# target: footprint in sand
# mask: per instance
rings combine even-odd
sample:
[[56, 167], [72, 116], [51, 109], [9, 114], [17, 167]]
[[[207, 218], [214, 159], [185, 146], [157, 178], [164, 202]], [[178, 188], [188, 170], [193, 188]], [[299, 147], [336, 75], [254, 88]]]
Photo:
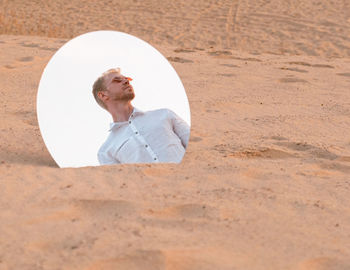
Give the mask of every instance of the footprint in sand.
[[22, 57], [18, 59], [17, 60], [21, 62], [30, 62], [34, 60], [35, 59], [31, 56], [25, 56], [27, 57]]
[[220, 112], [219, 110], [215, 110], [208, 109], [205, 111], [211, 113]]
[[214, 56], [230, 56], [233, 54], [229, 51], [213, 51], [211, 52], [207, 52], [209, 55]]
[[275, 145], [283, 146], [288, 148], [292, 150], [299, 151], [305, 151], [309, 150], [313, 148], [313, 146], [306, 143], [287, 142], [278, 142], [280, 143], [275, 143]]
[[305, 79], [295, 78], [282, 78], [278, 80], [283, 83], [306, 83], [309, 81], [303, 80]]
[[313, 66], [311, 64], [304, 62], [301, 61], [297, 62], [288, 62], [288, 64], [295, 65], [309, 66]]
[[335, 259], [327, 257], [318, 257], [320, 258], [315, 258], [306, 260], [302, 262], [297, 266], [295, 270], [349, 270], [350, 268], [350, 264], [345, 264], [345, 263]]
[[341, 76], [350, 77], [350, 73], [337, 73], [337, 75]]
[[66, 43], [70, 40], [57, 40], [56, 43], [59, 43], [64, 44], [62, 43]]
[[248, 150], [237, 152], [232, 156], [246, 158], [256, 158], [275, 159], [281, 159], [295, 157], [293, 154], [276, 149], [268, 148], [264, 148], [266, 149], [256, 150]]
[[59, 48], [44, 47], [41, 47], [38, 49], [42, 50], [55, 51], [59, 50], [57, 49]]
[[31, 111], [21, 111], [13, 113], [13, 115], [18, 116], [23, 122], [32, 126], [38, 126], [38, 122], [36, 117], [36, 113], [35, 113]]
[[288, 140], [287, 138], [280, 136], [271, 136], [270, 139], [279, 141], [283, 141]]
[[237, 75], [230, 73], [219, 73], [216, 75], [226, 77], [233, 77]]
[[220, 65], [228, 67], [240, 67], [238, 65], [230, 64], [220, 64]]
[[256, 58], [250, 57], [246, 58], [236, 57], [232, 57], [232, 59], [234, 59], [244, 61], [260, 62], [262, 62], [262, 60]]
[[215, 208], [208, 205], [202, 204], [191, 203], [187, 204], [181, 204], [168, 207], [158, 210], [153, 210], [146, 215], [150, 215], [156, 218], [151, 220], [164, 225], [163, 221], [167, 220], [171, 223], [174, 223], [174, 219], [179, 221], [185, 219], [204, 219], [202, 218], [208, 219], [219, 216], [219, 211]]
[[318, 158], [323, 159], [333, 160], [338, 158], [338, 156], [325, 149], [315, 146], [306, 143], [288, 142], [278, 142], [273, 144], [285, 147], [292, 150], [300, 152], [304, 152], [309, 156]]
[[182, 204], [184, 205], [179, 205], [168, 209], [171, 214], [176, 217], [183, 218], [190, 218], [188, 219], [195, 218], [208, 218], [212, 217], [216, 215], [216, 209], [207, 205], [201, 204]]
[[39, 47], [39, 44], [31, 43], [25, 43], [23, 42], [18, 44], [21, 45], [23, 47], [35, 48]]
[[191, 136], [189, 140], [191, 142], [197, 142], [202, 140], [202, 138], [201, 137]]
[[312, 66], [312, 67], [321, 68], [332, 68], [333, 70], [334, 66], [329, 65], [325, 64], [315, 64], [313, 65]]
[[288, 62], [288, 64], [295, 65], [299, 65], [312, 67], [321, 68], [333, 68], [335, 67], [330, 65], [324, 64], [312, 64], [305, 62], [300, 61], [298, 62]]
[[42, 49], [40, 50], [44, 50], [55, 51], [59, 49], [55, 48], [45, 47], [40, 47], [40, 45], [35, 43], [25, 43], [23, 42], [18, 44], [22, 46], [22, 47], [37, 48]]
[[83, 199], [75, 200], [72, 202], [74, 206], [81, 210], [85, 213], [92, 216], [99, 218], [102, 216], [105, 218], [108, 217], [115, 217], [128, 216], [133, 215], [138, 213], [138, 207], [133, 203], [128, 201], [122, 200], [115, 200]]
[[350, 166], [349, 166], [334, 162], [330, 163], [324, 163], [319, 165], [322, 169], [333, 170], [338, 171], [345, 174], [349, 174], [350, 172]]
[[234, 147], [227, 145], [215, 145], [214, 150], [220, 152], [218, 153], [224, 154], [224, 157], [245, 158], [256, 158], [273, 159], [277, 159], [290, 158], [295, 157], [295, 155], [281, 150], [269, 148], [255, 149], [247, 149], [235, 150], [231, 149]]
[[114, 269], [123, 270], [137, 270], [141, 269], [146, 270], [150, 270], [165, 269], [166, 260], [164, 255], [162, 251], [158, 250], [137, 250], [130, 253], [125, 254], [117, 257], [98, 261], [94, 262], [87, 268], [84, 270], [116, 270]]
[[306, 70], [295, 68], [287, 68], [284, 67], [280, 68], [282, 70], [293, 71], [301, 73], [308, 73], [308, 71]]
[[345, 162], [350, 162], [350, 156], [339, 156], [337, 160]]
[[178, 57], [167, 57], [168, 60], [173, 62], [184, 63], [193, 63], [193, 61], [191, 60], [186, 59]]
[[179, 53], [188, 53], [195, 52], [195, 50], [180, 48], [176, 49], [175, 48], [174, 52]]

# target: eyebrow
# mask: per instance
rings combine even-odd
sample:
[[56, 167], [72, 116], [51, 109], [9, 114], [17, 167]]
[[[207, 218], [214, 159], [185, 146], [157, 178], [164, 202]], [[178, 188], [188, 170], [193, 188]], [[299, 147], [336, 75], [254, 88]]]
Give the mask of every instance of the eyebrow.
[[114, 78], [111, 80], [118, 79], [123, 79], [127, 77], [121, 75], [119, 76], [112, 77]]
[[122, 77], [117, 75], [113, 77], [110, 82], [111, 83], [116, 79], [121, 79]]

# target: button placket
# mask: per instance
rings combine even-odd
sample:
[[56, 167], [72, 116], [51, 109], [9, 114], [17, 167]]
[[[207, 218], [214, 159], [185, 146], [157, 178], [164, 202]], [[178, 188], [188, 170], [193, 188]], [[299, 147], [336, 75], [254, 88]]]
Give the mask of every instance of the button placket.
[[143, 136], [139, 134], [139, 132], [135, 126], [132, 121], [129, 121], [129, 125], [134, 134], [137, 135], [138, 140], [141, 141], [144, 146], [145, 144], [145, 149], [146, 147], [147, 151], [153, 160], [155, 162], [159, 162], [157, 155], [154, 152], [146, 141]]

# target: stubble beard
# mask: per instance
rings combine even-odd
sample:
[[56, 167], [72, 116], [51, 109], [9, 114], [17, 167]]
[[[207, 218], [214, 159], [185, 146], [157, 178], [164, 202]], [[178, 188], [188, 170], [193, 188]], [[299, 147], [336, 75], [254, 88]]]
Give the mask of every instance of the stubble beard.
[[122, 98], [122, 100], [129, 101], [133, 100], [135, 96], [134, 92], [129, 92], [131, 93], [124, 94]]
[[125, 93], [125, 92], [120, 94], [120, 95], [114, 97], [113, 100], [118, 101], [130, 101], [134, 99], [135, 95], [134, 90], [133, 92], [133, 88], [132, 87], [132, 91], [129, 92], [129, 91]]

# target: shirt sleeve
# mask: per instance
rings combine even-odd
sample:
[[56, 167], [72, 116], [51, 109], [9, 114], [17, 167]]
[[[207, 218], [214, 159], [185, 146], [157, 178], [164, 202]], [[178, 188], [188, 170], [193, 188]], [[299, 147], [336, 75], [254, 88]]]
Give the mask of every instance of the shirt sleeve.
[[187, 147], [190, 135], [190, 126], [181, 118], [175, 113], [173, 111], [169, 110], [169, 113], [171, 121], [173, 125], [173, 129], [175, 133], [181, 140], [182, 144], [184, 147], [185, 148]]
[[98, 158], [98, 162], [99, 160], [100, 165], [104, 165], [119, 164], [118, 160], [115, 159], [106, 154], [107, 153], [102, 152], [98, 152], [97, 156]]

